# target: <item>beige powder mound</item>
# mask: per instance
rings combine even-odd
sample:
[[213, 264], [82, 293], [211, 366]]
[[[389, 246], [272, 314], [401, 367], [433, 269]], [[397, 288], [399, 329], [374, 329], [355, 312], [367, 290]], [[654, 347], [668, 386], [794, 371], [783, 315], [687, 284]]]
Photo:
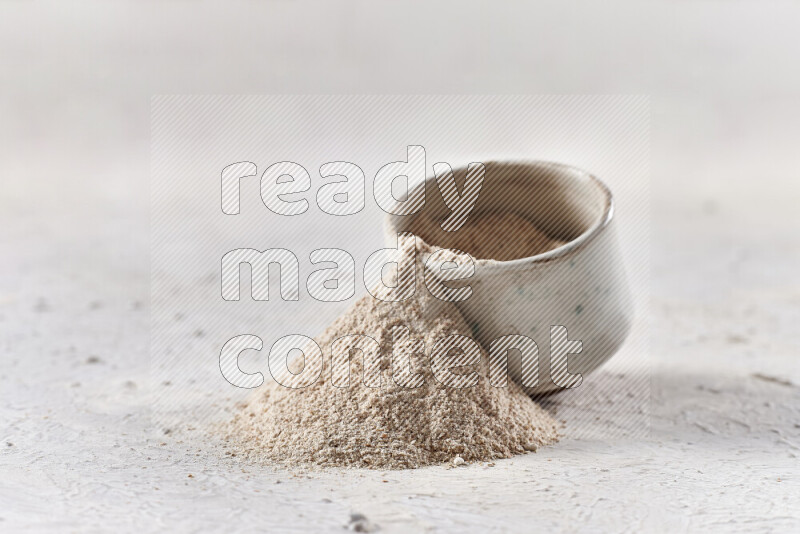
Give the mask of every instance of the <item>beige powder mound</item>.
[[563, 245], [565, 242], [552, 239], [528, 220], [514, 213], [488, 214], [470, 217], [465, 224], [456, 231], [446, 232], [440, 228], [441, 221], [427, 216], [423, 213], [414, 223], [413, 232], [428, 243], [435, 243], [437, 247], [462, 250], [479, 259], [491, 259], [501, 261], [507, 261], [536, 255]]
[[[481, 349], [481, 364], [461, 368], [463, 374], [475, 369], [481, 376], [476, 386], [459, 389], [445, 387], [433, 377], [427, 357], [438, 340], [453, 333], [472, 337], [472, 332], [454, 305], [434, 298], [421, 282], [422, 255], [432, 250], [417, 239], [417, 286], [414, 296], [402, 302], [385, 302], [369, 295], [359, 300], [316, 339], [325, 357], [321, 376], [315, 383], [302, 389], [291, 389], [271, 382], [262, 386], [226, 427], [226, 440], [232, 453], [254, 460], [299, 465], [344, 466], [388, 469], [417, 467], [454, 461], [458, 457], [468, 462], [504, 458], [534, 450], [558, 439], [559, 424], [533, 401], [510, 378], [506, 387], [494, 387], [488, 381], [488, 357]], [[340, 337], [354, 334], [369, 335], [381, 346], [381, 388], [371, 388], [364, 384], [361, 351], [352, 351], [349, 388], [336, 388], [331, 381], [331, 343]], [[412, 337], [425, 341], [425, 354], [416, 353], [411, 359], [412, 369], [422, 375], [424, 382], [419, 388], [400, 387], [392, 378], [392, 328], [395, 324], [410, 327]], [[277, 376], [285, 385], [292, 375]]]

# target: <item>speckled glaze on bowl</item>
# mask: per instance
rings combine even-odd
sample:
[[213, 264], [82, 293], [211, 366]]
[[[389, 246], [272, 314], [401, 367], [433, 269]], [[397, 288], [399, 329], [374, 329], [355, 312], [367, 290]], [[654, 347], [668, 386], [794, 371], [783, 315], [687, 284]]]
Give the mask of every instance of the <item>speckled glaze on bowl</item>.
[[[508, 334], [522, 334], [535, 340], [539, 350], [539, 384], [525, 389], [533, 395], [557, 391], [571, 378], [566, 373], [585, 376], [611, 357], [620, 347], [629, 333], [633, 314], [631, 299], [615, 231], [613, 195], [605, 184], [585, 171], [559, 163], [532, 161], [485, 161], [485, 181], [471, 218], [486, 213], [512, 212], [527, 218], [543, 231], [567, 244], [537, 255], [508, 261], [476, 258], [476, 273], [468, 280], [474, 292], [470, 298], [456, 304], [473, 329], [475, 338], [488, 348], [492, 340]], [[551, 347], [567, 340], [551, 338], [551, 328], [555, 325], [566, 326], [569, 340], [581, 340], [582, 350], [553, 364], [551, 373]], [[426, 187], [424, 212], [436, 217], [444, 217], [450, 212], [444, 203], [434, 176], [414, 187]], [[388, 215], [385, 226], [386, 241], [389, 246], [396, 247], [398, 231], [415, 232], [415, 222], [422, 211], [410, 216]], [[522, 384], [522, 367], [518, 351], [509, 352], [508, 370], [511, 377]], [[459, 187], [463, 187], [466, 168], [453, 170]], [[435, 235], [427, 240], [436, 246]], [[512, 239], [499, 234], [497, 239]]]

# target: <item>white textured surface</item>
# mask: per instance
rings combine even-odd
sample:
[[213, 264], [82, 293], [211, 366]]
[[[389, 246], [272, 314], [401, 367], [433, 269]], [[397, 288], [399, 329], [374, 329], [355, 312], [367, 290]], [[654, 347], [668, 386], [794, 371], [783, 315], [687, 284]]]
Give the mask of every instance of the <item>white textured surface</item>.
[[[0, 373], [0, 530], [115, 531], [341, 530], [353, 511], [364, 514], [385, 532], [418, 530], [474, 532], [548, 530], [557, 531], [800, 530], [800, 375], [796, 329], [800, 317], [797, 148], [800, 144], [800, 78], [790, 66], [798, 54], [797, 6], [790, 3], [665, 2], [642, 8], [624, 5], [625, 18], [604, 6], [571, 11], [553, 6], [510, 17], [502, 12], [441, 6], [422, 19], [403, 9], [376, 12], [380, 22], [368, 27], [364, 5], [333, 15], [320, 6], [270, 3], [271, 10], [245, 17], [234, 9], [181, 11], [177, 3], [158, 14], [107, 4], [94, 15], [81, 10], [46, 12], [33, 3], [4, 3], [0, 15], [3, 85], [0, 167], [3, 177], [0, 289], [1, 368]], [[218, 460], [216, 447], [150, 425], [148, 340], [147, 126], [150, 94], [169, 92], [296, 92], [636, 92], [653, 94], [652, 430], [650, 438], [607, 443], [566, 439], [555, 447], [486, 468], [480, 465], [403, 472], [285, 473]], [[420, 23], [431, 36], [449, 35], [451, 44], [430, 51], [415, 34], [381, 42], [385, 24], [396, 20]], [[276, 13], [285, 19], [306, 15], [307, 41], [324, 45], [322, 55], [300, 44], [288, 51], [277, 43], [294, 41], [295, 33], [274, 22]], [[487, 33], [465, 49], [461, 34], [476, 23]], [[326, 23], [354, 24], [330, 46]], [[556, 15], [570, 19], [568, 36], [548, 21]], [[439, 79], [442, 63], [449, 65], [452, 76]], [[410, 42], [417, 57], [412, 60], [401, 45]], [[446, 31], [435, 21], [454, 15]]]
[[[796, 336], [800, 289], [789, 274], [800, 265], [794, 227], [771, 223], [767, 240], [737, 218], [738, 206], [721, 196], [710, 209], [700, 197], [686, 194], [685, 208], [657, 207], [653, 311], [652, 438], [609, 443], [565, 440], [555, 447], [486, 468], [482, 466], [385, 473], [371, 472], [291, 474], [218, 460], [218, 450], [186, 436], [167, 435], [149, 424], [148, 291], [146, 211], [140, 207], [93, 203], [79, 214], [53, 205], [46, 219], [21, 214], [5, 218], [4, 245], [12, 260], [3, 271], [3, 426], [1, 516], [6, 527], [34, 526], [61, 531], [66, 527], [107, 529], [111, 525], [139, 530], [217, 528], [232, 524], [254, 528], [342, 527], [351, 512], [361, 512], [388, 532], [409, 527], [472, 530], [522, 530], [533, 522], [557, 528], [670, 530], [676, 528], [797, 528], [800, 395]], [[783, 378], [794, 385], [766, 381], [753, 373]]]

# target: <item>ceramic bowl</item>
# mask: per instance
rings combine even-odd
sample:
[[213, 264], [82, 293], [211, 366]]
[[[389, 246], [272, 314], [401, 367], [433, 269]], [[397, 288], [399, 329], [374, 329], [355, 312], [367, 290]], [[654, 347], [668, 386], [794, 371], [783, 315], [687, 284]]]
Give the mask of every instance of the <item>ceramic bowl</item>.
[[[534, 340], [538, 349], [538, 380], [533, 386], [531, 360], [523, 367], [519, 351], [508, 351], [508, 374], [519, 383], [526, 382], [529, 394], [541, 394], [579, 385], [583, 377], [597, 368], [617, 351], [628, 335], [632, 319], [632, 304], [615, 230], [614, 201], [610, 188], [590, 173], [564, 164], [535, 161], [485, 161], [485, 178], [480, 195], [470, 217], [488, 213], [512, 212], [529, 220], [552, 238], [565, 242], [563, 246], [532, 256], [506, 261], [476, 257], [474, 275], [466, 281], [474, 290], [469, 299], [455, 303], [473, 330], [474, 337], [488, 350], [494, 340], [512, 334], [520, 334]], [[385, 226], [386, 241], [389, 246], [397, 246], [397, 232], [414, 232], [424, 211], [431, 217], [444, 218], [450, 211], [445, 204], [434, 177], [413, 187], [425, 187], [425, 205], [421, 212], [404, 216], [388, 215]], [[453, 170], [460, 191], [466, 174], [466, 167]], [[515, 239], [497, 232], [493, 239]], [[435, 233], [426, 240], [436, 247]], [[565, 347], [570, 347], [570, 354], [563, 354]], [[569, 345], [566, 340], [581, 342]]]

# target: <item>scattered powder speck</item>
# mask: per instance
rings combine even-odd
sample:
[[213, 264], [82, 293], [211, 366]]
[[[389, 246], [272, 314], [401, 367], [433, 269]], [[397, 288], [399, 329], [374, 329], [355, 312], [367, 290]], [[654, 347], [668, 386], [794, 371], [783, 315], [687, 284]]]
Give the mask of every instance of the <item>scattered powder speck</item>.
[[[386, 302], [368, 295], [358, 300], [348, 311], [333, 322], [316, 340], [325, 355], [322, 372], [316, 382], [302, 389], [291, 389], [269, 381], [260, 388], [225, 427], [225, 439], [231, 451], [250, 460], [298, 465], [343, 466], [389, 469], [448, 463], [452, 465], [502, 458], [535, 450], [558, 439], [560, 425], [509, 379], [507, 387], [495, 387], [488, 381], [488, 355], [481, 349], [481, 363], [459, 369], [464, 373], [474, 370], [480, 375], [477, 385], [459, 389], [446, 387], [434, 377], [427, 358], [437, 340], [452, 334], [472, 337], [472, 332], [454, 304], [435, 299], [419, 282], [413, 296], [401, 302]], [[345, 335], [368, 335], [381, 346], [380, 387], [369, 387], [362, 381], [364, 365], [361, 351], [352, 351], [349, 387], [337, 387], [331, 382], [331, 342]], [[415, 352], [411, 358], [411, 368], [423, 378], [422, 386], [411, 388], [399, 386], [392, 378], [392, 326], [408, 326], [412, 337], [424, 341], [425, 353]], [[405, 245], [417, 247], [417, 280], [422, 274], [422, 256], [432, 250], [420, 238]], [[539, 242], [548, 248], [553, 244], [548, 240]]]

